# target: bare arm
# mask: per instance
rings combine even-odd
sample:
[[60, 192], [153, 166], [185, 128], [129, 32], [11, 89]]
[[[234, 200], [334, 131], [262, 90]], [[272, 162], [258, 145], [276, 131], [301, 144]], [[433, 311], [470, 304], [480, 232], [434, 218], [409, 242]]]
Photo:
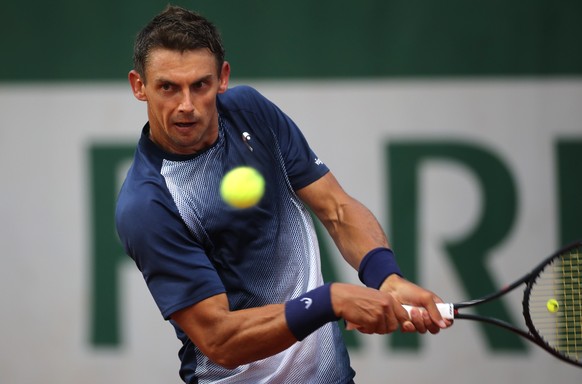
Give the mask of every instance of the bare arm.
[[[214, 362], [228, 368], [233, 368], [239, 365], [265, 358], [285, 350], [297, 341], [287, 326], [284, 303], [230, 312], [226, 295], [220, 294], [204, 300], [192, 306], [176, 312], [171, 316], [199, 349]], [[383, 334], [393, 332], [407, 316], [406, 312], [399, 306], [391, 295], [372, 289], [348, 284], [334, 283], [331, 287], [332, 308], [336, 316], [357, 324], [362, 324], [362, 332]], [[393, 310], [394, 306], [399, 308], [398, 316]]]
[[311, 208], [330, 234], [341, 254], [351, 266], [357, 270], [363, 257], [371, 250], [378, 247], [390, 247], [383, 230], [374, 216], [364, 205], [347, 194], [339, 184], [331, 172], [319, 179], [319, 180], [297, 191], [298, 196]]
[[282, 351], [297, 341], [288, 328], [286, 323], [284, 311], [284, 304], [276, 304], [237, 311], [230, 311], [226, 294], [221, 294], [209, 298], [173, 314], [172, 318], [186, 333], [194, 344], [207, 356], [217, 364], [230, 368], [270, 356]]
[[[339, 184], [330, 171], [325, 176], [297, 192], [298, 196], [311, 208], [330, 234], [342, 255], [351, 266], [357, 270], [363, 257], [372, 249], [380, 247], [389, 247], [389, 243], [382, 228], [372, 213], [361, 203], [347, 194]], [[443, 301], [432, 292], [424, 289], [396, 275], [390, 275], [381, 286], [379, 290], [391, 294], [400, 303], [424, 307], [428, 310], [423, 315], [417, 311], [413, 312], [411, 321], [406, 320], [402, 322], [402, 329], [409, 332], [416, 331], [423, 333], [427, 331], [434, 333], [451, 324], [443, 321], [434, 303]], [[360, 325], [353, 325], [354, 328], [365, 329]]]

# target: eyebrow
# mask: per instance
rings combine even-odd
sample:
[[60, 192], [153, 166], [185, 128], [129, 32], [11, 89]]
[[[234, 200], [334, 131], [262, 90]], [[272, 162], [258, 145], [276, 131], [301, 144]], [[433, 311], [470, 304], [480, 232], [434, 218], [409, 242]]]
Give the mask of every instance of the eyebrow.
[[[164, 83], [173, 85], [177, 85], [177, 83], [171, 80], [167, 79], [163, 77], [155, 78], [155, 82], [159, 84]], [[191, 84], [200, 83], [198, 82], [206, 81], [212, 78], [214, 74], [207, 74], [193, 81]]]

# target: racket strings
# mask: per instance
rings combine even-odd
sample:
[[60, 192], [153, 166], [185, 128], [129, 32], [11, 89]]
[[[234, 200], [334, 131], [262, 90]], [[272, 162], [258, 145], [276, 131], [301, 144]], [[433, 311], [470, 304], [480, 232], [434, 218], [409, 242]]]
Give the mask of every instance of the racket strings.
[[529, 299], [529, 309], [532, 322], [539, 336], [552, 348], [569, 359], [582, 363], [582, 249], [578, 247], [558, 256], [540, 272], [532, 287]]

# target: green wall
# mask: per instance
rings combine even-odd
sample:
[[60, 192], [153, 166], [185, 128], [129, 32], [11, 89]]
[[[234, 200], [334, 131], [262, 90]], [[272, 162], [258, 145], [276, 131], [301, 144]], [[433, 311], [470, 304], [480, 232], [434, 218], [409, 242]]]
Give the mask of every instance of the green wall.
[[[470, 76], [569, 76], [582, 74], [582, 1], [523, 0], [493, 0], [485, 2], [470, 2], [459, 0], [423, 1], [415, 0], [325, 0], [264, 1], [254, 0], [175, 1], [174, 3], [202, 12], [217, 24], [221, 29], [235, 78], [327, 78]], [[2, 5], [0, 81], [123, 80], [131, 66], [131, 51], [134, 35], [151, 17], [165, 7], [167, 1], [107, 0], [84, 2], [69, 0], [10, 2]]]

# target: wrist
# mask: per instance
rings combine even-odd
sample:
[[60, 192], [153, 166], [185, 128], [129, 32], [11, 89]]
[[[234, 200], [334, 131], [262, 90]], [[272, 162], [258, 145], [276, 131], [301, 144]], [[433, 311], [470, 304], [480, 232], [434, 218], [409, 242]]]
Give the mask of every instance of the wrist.
[[384, 290], [388, 292], [391, 292], [396, 290], [398, 285], [402, 283], [402, 282], [407, 280], [405, 278], [397, 274], [391, 274], [382, 282], [379, 289]]
[[378, 289], [388, 277], [394, 274], [402, 276], [401, 272], [393, 252], [389, 248], [379, 247], [368, 252], [361, 261], [358, 271], [358, 275], [363, 284], [371, 288]]
[[340, 319], [334, 314], [331, 298], [331, 283], [327, 283], [285, 303], [285, 315], [288, 327], [297, 340], [300, 341], [328, 322], [336, 321]]

